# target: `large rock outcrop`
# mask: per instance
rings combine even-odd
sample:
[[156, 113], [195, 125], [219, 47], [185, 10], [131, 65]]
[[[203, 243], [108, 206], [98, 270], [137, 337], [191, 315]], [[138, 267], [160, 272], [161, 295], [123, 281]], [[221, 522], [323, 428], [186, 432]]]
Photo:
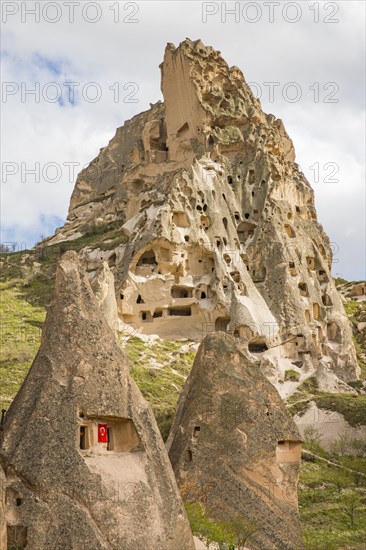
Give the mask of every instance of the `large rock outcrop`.
[[[33, 550], [89, 550], [194, 549], [194, 543], [167, 454], [151, 410], [129, 376], [126, 358], [115, 342], [115, 337], [101, 313], [86, 276], [75, 252], [66, 252], [58, 266], [55, 297], [48, 311], [40, 348], [29, 373], [6, 416], [0, 443], [0, 485], [2, 468], [6, 475], [5, 487], [6, 493], [5, 518], [7, 525], [8, 546]], [[0, 511], [5, 507], [0, 498]], [[0, 533], [4, 527], [0, 521]]]
[[[317, 220], [312, 189], [295, 161], [294, 147], [281, 121], [271, 114], [265, 114], [239, 69], [227, 65], [220, 53], [198, 41], [185, 40], [177, 48], [168, 43], [161, 69], [164, 100], [126, 122], [93, 162], [79, 174], [71, 200], [67, 222], [47, 244], [75, 239], [88, 232], [92, 226], [119, 229], [103, 246], [85, 246], [83, 256], [91, 276], [103, 260], [108, 261], [116, 277], [116, 292], [120, 319], [145, 333], [172, 339], [185, 337], [198, 340], [207, 334], [219, 330], [229, 331], [255, 354], [260, 354], [273, 383], [280, 389], [286, 370], [295, 370], [300, 381], [316, 373], [319, 360], [345, 382], [356, 379], [358, 370], [350, 327], [331, 275], [332, 255], [329, 240]], [[296, 385], [283, 385], [283, 396], [292, 391]]]
[[193, 368], [185, 384], [167, 443], [169, 454], [178, 483], [187, 494], [187, 488], [191, 488], [212, 517], [225, 520], [239, 516], [255, 522], [259, 530], [250, 539], [249, 547], [261, 550], [299, 550], [303, 547], [297, 505], [297, 489], [301, 452], [300, 435], [292, 418], [276, 390], [260, 371], [258, 364], [240, 350], [234, 338], [221, 332], [206, 337], [198, 351]]

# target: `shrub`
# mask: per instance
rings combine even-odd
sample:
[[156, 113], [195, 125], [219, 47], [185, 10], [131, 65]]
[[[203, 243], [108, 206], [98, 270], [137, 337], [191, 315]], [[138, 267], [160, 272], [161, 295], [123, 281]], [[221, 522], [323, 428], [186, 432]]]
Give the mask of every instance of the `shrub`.
[[300, 378], [300, 374], [296, 371], [291, 369], [285, 371], [285, 375], [284, 377], [285, 381], [298, 381]]
[[314, 446], [315, 445], [319, 446], [320, 444], [321, 439], [321, 435], [319, 431], [315, 426], [311, 425], [306, 427], [303, 434], [305, 443], [310, 447]]

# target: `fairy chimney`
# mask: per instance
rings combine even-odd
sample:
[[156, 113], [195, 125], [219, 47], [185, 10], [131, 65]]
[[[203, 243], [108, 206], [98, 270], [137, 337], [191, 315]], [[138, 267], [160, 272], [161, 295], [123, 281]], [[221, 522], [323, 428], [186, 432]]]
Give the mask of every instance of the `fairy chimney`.
[[6, 416], [0, 444], [0, 462], [4, 471], [6, 500], [0, 499], [0, 509], [5, 510], [8, 546], [43, 550], [72, 548], [76, 550], [121, 550], [186, 548], [194, 550], [193, 539], [165, 448], [151, 410], [129, 375], [126, 357], [116, 343], [113, 331], [109, 328], [75, 252], [66, 252], [57, 269], [55, 297], [48, 311], [39, 351], [25, 380]]
[[181, 394], [177, 411], [167, 443], [169, 454], [178, 483], [184, 494], [194, 493], [195, 497], [205, 508], [210, 516], [219, 521], [241, 518], [255, 523], [256, 531], [250, 539], [250, 548], [272, 550], [299, 550], [303, 547], [298, 510], [297, 487], [301, 454], [301, 437], [293, 420], [277, 391], [261, 372], [258, 364], [239, 348], [235, 338], [220, 332], [206, 337], [199, 349], [192, 369]]

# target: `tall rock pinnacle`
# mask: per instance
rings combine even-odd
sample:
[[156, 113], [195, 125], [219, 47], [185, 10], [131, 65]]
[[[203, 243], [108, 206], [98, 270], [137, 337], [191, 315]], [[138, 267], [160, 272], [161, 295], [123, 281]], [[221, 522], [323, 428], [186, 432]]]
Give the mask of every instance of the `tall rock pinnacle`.
[[194, 549], [193, 540], [166, 451], [151, 410], [129, 376], [126, 358], [116, 343], [114, 334], [99, 309], [98, 304], [75, 252], [66, 252], [57, 269], [55, 298], [48, 311], [40, 348], [28, 375], [7, 414], [0, 442], [0, 534], [4, 534], [4, 514], [7, 527], [8, 548], [26, 546], [33, 550], [87, 550], [126, 550], [187, 548]]
[[199, 349], [193, 366], [182, 392], [167, 444], [172, 465], [183, 494], [195, 493], [195, 498], [207, 508], [212, 517], [228, 520], [239, 517], [254, 523], [255, 531], [247, 543], [250, 548], [261, 550], [299, 550], [303, 547], [297, 505], [297, 483], [300, 466], [301, 449], [300, 436], [293, 420], [276, 390], [260, 371], [257, 364], [240, 351], [234, 338], [220, 332], [206, 337]]

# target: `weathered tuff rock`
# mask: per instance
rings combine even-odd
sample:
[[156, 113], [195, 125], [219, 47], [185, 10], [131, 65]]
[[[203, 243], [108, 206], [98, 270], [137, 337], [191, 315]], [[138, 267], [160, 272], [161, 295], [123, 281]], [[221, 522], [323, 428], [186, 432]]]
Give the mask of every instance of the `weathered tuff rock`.
[[6, 531], [5, 510], [5, 474], [0, 463], [0, 550], [6, 550]]
[[308, 409], [300, 416], [295, 417], [297, 426], [303, 437], [307, 433], [304, 431], [310, 427], [315, 427], [317, 435], [320, 437], [320, 446], [328, 451], [332, 451], [335, 441], [346, 438], [350, 441], [358, 440], [361, 441], [366, 441], [366, 425], [359, 424], [355, 426], [350, 424], [341, 413], [333, 410], [329, 410], [318, 407], [315, 401], [310, 401]]
[[302, 548], [302, 543], [297, 505], [297, 488], [301, 451], [300, 435], [291, 417], [276, 390], [260, 371], [258, 364], [240, 350], [234, 338], [221, 332], [214, 335], [207, 336], [199, 348], [194, 365], [184, 387], [167, 444], [172, 465], [179, 485], [197, 492], [213, 517], [225, 519], [239, 515], [255, 521], [260, 530], [250, 538], [250, 548], [272, 550], [298, 550]]
[[[194, 548], [193, 540], [166, 451], [150, 408], [129, 376], [126, 358], [115, 342], [114, 335], [101, 313], [88, 281], [74, 252], [68, 252], [63, 257], [57, 270], [55, 298], [49, 309], [42, 336], [41, 346], [27, 377], [6, 416], [0, 449], [0, 462], [6, 474], [6, 497], [5, 512], [9, 547], [17, 545], [20, 536], [30, 550], [86, 550], [157, 549]], [[104, 427], [108, 432], [108, 443], [101, 442]], [[0, 510], [4, 504], [0, 499]]]
[[114, 278], [106, 261], [101, 266], [97, 271], [91, 283], [93, 291], [99, 306], [110, 328], [115, 332], [118, 328], [118, 313], [114, 288]]
[[[198, 339], [214, 330], [228, 330], [275, 370], [272, 380], [279, 390], [286, 370], [296, 370], [300, 382], [316, 373], [319, 361], [323, 360], [339, 378], [346, 382], [356, 379], [358, 371], [350, 326], [331, 275], [332, 254], [328, 238], [317, 221], [312, 189], [295, 161], [294, 148], [281, 120], [264, 113], [239, 69], [228, 66], [219, 53], [201, 42], [187, 39], [176, 48], [168, 43], [161, 69], [164, 100], [126, 122], [88, 168], [79, 174], [71, 199], [68, 221], [47, 244], [74, 239], [86, 233], [91, 226], [120, 227], [119, 239], [114, 236], [101, 247], [84, 247], [83, 256], [92, 276], [102, 260], [107, 260], [115, 275], [119, 317], [145, 334], [156, 334], [167, 339], [184, 338]], [[296, 383], [283, 386], [283, 396], [294, 390]]]
[[353, 296], [362, 297], [366, 296], [366, 282], [364, 281], [357, 284], [353, 285], [351, 292], [352, 297]]

